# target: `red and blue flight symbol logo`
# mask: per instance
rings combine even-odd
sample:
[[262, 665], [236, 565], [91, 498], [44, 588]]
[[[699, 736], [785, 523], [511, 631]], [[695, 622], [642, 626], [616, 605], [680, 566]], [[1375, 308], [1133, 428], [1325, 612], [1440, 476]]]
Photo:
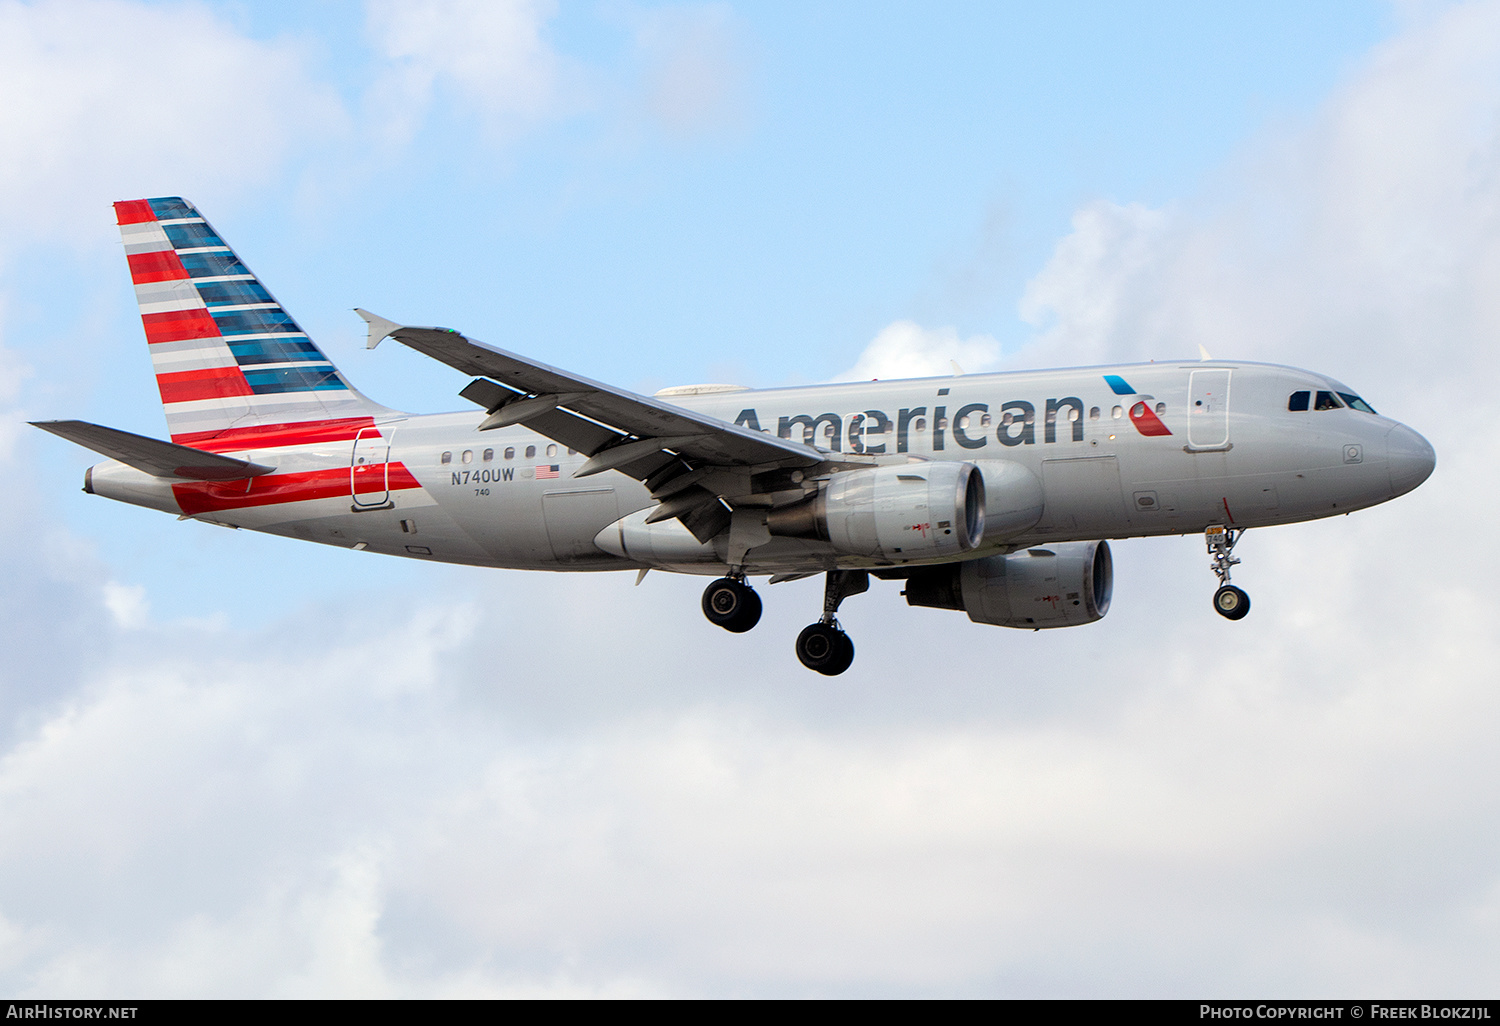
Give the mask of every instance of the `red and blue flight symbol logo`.
[[[1164, 436], [1173, 434], [1163, 422], [1155, 411], [1144, 401], [1138, 401], [1129, 408], [1129, 420], [1143, 436]], [[1108, 374], [1103, 377], [1117, 396], [1135, 396], [1141, 394], [1134, 390], [1120, 375]]]

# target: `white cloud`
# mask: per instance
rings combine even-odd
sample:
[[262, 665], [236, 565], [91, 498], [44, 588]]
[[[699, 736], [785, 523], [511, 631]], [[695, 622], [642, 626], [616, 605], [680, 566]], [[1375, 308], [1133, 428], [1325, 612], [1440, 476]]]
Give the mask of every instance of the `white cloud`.
[[103, 585], [103, 600], [105, 607], [113, 617], [117, 625], [126, 629], [135, 629], [145, 626], [149, 617], [149, 605], [144, 587], [139, 585], [132, 586], [110, 581]]
[[295, 45], [251, 41], [199, 4], [150, 5], [119, 0], [46, 0], [34, 4], [0, 1], [0, 148], [10, 156], [0, 164], [0, 218], [10, 246], [61, 231], [95, 239], [110, 201], [139, 196], [229, 190], [273, 177], [295, 147], [342, 127], [341, 108], [330, 90], [310, 77]]
[[390, 64], [376, 80], [367, 102], [388, 141], [407, 142], [416, 131], [438, 89], [450, 88], [484, 114], [492, 128], [501, 129], [548, 114], [558, 100], [560, 60], [542, 36], [542, 28], [557, 6], [550, 0], [369, 0], [366, 6], [368, 30], [377, 50]]
[[954, 327], [926, 328], [910, 320], [899, 320], [882, 329], [863, 351], [854, 366], [835, 377], [834, 381], [849, 381], [947, 375], [954, 374], [953, 363], [957, 363], [965, 373], [994, 370], [1000, 358], [1000, 344], [988, 335], [961, 336]]
[[1020, 308], [1026, 320], [1046, 327], [1035, 344], [1014, 356], [1028, 365], [1192, 357], [1200, 343], [1216, 356], [1313, 364], [1336, 374], [1376, 373], [1393, 384], [1438, 371], [1451, 360], [1471, 367], [1489, 362], [1494, 346], [1479, 344], [1500, 320], [1500, 301], [1492, 285], [1500, 272], [1500, 140], [1490, 128], [1500, 113], [1500, 5], [1476, 2], [1450, 7], [1374, 50], [1365, 66], [1297, 134], [1259, 138], [1207, 194], [1161, 210], [1099, 201], [1080, 210], [1046, 268], [1031, 281]]
[[[1138, 300], [1143, 278], [1150, 282], [1161, 272], [1162, 252], [1168, 243], [1169, 215], [1137, 204], [1121, 205], [1099, 201], [1075, 212], [1072, 232], [1059, 243], [1048, 265], [1028, 283], [1019, 307], [1023, 321], [1039, 327], [1050, 321], [1048, 339], [1055, 349], [1068, 351], [1070, 360], [1081, 364], [1143, 358], [1142, 348], [1162, 342], [1162, 329], [1152, 322], [1158, 311]], [[1181, 356], [1193, 351], [1189, 348], [1161, 355]]]
[[[747, 639], [716, 633], [695, 615], [697, 581], [665, 580], [636, 593], [629, 582], [506, 575], [465, 602], [398, 619], [394, 602], [257, 635], [162, 627], [124, 666], [103, 667], [73, 704], [0, 761], [0, 906], [7, 922], [0, 973], [11, 993], [325, 995], [963, 992], [1113, 994], [1178, 993], [1173, 973], [1213, 990], [1259, 986], [1290, 994], [1387, 984], [1398, 992], [1449, 993], [1483, 985], [1500, 954], [1494, 917], [1497, 768], [1490, 740], [1500, 697], [1472, 671], [1499, 656], [1482, 607], [1437, 621], [1422, 604], [1427, 647], [1389, 628], [1399, 596], [1347, 610], [1394, 571], [1427, 595], [1447, 572], [1410, 553], [1395, 567], [1369, 561], [1299, 603], [1268, 603], [1241, 625], [1217, 622], [1202, 595], [1178, 598], [1180, 566], [1122, 546], [1123, 608], [1086, 632], [1030, 635], [970, 625], [957, 614], [902, 609], [889, 585], [845, 607], [862, 655], [846, 680], [824, 682], [794, 667], [787, 640], [816, 605], [816, 588], [768, 589], [768, 623]], [[1340, 529], [1316, 524], [1295, 560], [1341, 539]], [[942, 660], [911, 644], [912, 633], [945, 637]], [[1178, 649], [1163, 653], [1159, 621], [1171, 620]]]

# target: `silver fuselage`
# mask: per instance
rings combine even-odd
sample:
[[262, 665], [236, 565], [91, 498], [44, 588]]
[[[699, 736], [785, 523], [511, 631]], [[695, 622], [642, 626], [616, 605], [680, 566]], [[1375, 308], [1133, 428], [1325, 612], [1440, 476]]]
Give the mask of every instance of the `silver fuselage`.
[[[1043, 500], [1034, 522], [963, 554], [972, 558], [1044, 542], [1197, 533], [1215, 524], [1246, 529], [1339, 515], [1386, 501], [1417, 487], [1434, 468], [1433, 450], [1418, 433], [1387, 417], [1350, 408], [1290, 411], [1287, 398], [1297, 391], [1351, 393], [1343, 384], [1305, 370], [1214, 360], [672, 395], [667, 401], [701, 413], [812, 444], [856, 463], [944, 460], [1018, 464], [1040, 483]], [[483, 410], [445, 414], [397, 416], [377, 421], [381, 440], [294, 444], [232, 453], [277, 470], [258, 482], [254, 502], [247, 505], [248, 483], [174, 485], [110, 460], [91, 469], [87, 487], [97, 494], [228, 525], [393, 555], [496, 567], [592, 571], [658, 567], [708, 575], [726, 572], [724, 540], [700, 544], [674, 521], [656, 559], [612, 542], [611, 527], [656, 504], [643, 484], [615, 471], [574, 480], [586, 458], [522, 426], [480, 432]], [[778, 537], [751, 550], [744, 570], [753, 574], [875, 566], [878, 561], [839, 554], [815, 539]], [[340, 479], [381, 474], [388, 488], [339, 488]], [[1129, 383], [1125, 394], [1109, 378]]]

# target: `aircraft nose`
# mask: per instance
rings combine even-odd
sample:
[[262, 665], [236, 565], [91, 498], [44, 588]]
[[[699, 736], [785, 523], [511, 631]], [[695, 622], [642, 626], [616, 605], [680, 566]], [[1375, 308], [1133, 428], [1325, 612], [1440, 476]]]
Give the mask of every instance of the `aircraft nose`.
[[1400, 495], [1413, 490], [1427, 479], [1435, 467], [1435, 453], [1428, 441], [1415, 431], [1401, 424], [1395, 424], [1387, 434], [1388, 468], [1393, 494]]

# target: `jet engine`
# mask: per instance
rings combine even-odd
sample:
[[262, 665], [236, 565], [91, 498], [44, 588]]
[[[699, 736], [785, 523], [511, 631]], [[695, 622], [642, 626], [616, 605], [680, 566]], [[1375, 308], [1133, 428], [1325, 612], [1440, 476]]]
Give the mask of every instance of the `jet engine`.
[[908, 577], [905, 595], [910, 605], [965, 610], [973, 622], [1030, 629], [1072, 626], [1098, 621], [1108, 612], [1112, 593], [1112, 559], [1107, 541], [1059, 543], [1018, 552], [917, 570]]
[[971, 463], [925, 462], [836, 473], [819, 484], [818, 493], [806, 501], [769, 512], [766, 525], [772, 535], [824, 539], [840, 552], [899, 561], [958, 555], [979, 545], [984, 536], [986, 503], [984, 477]]

